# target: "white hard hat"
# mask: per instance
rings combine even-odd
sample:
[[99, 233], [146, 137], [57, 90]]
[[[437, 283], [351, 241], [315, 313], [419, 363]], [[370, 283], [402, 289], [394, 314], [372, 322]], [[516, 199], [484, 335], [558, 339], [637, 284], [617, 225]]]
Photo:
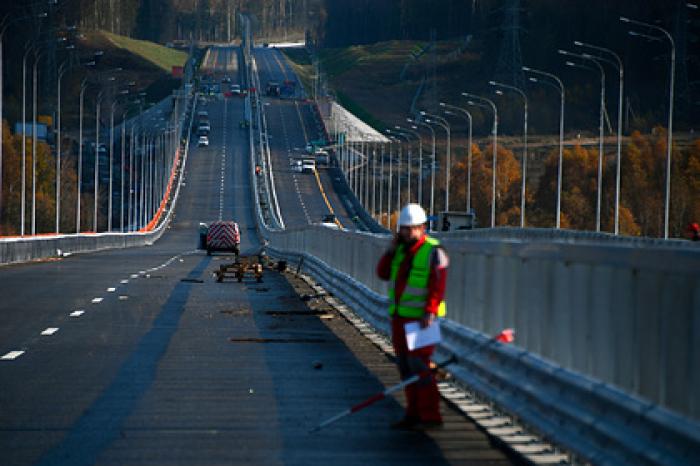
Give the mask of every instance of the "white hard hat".
[[400, 211], [398, 222], [398, 226], [415, 226], [425, 224], [427, 220], [426, 214], [423, 208], [418, 204], [408, 204]]

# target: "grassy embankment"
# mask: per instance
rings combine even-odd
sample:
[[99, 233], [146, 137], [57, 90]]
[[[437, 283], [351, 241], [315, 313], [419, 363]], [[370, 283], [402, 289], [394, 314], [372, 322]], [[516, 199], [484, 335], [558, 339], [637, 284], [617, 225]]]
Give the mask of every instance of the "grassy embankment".
[[188, 54], [182, 51], [169, 48], [156, 43], [142, 40], [137, 40], [103, 31], [101, 33], [115, 46], [119, 48], [124, 49], [152, 63], [166, 72], [170, 73], [173, 66], [183, 66], [187, 60]]

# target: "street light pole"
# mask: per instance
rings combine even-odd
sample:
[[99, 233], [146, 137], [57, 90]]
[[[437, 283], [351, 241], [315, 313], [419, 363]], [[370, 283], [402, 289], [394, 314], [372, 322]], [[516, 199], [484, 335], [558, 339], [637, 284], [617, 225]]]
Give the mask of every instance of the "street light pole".
[[[4, 128], [2, 123], [3, 119], [3, 97], [4, 83], [3, 78], [4, 74], [3, 65], [4, 60], [3, 51], [4, 47], [3, 42], [4, 35], [9, 26], [20, 21], [35, 18], [45, 18], [48, 13], [41, 13], [36, 16], [27, 16], [16, 18], [10, 21], [6, 20], [10, 15], [4, 17], [0, 23], [0, 236], [2, 233], [2, 220], [3, 206], [2, 202], [3, 184], [3, 149], [2, 145]], [[26, 155], [24, 151], [24, 147], [26, 143], [26, 127], [24, 109], [25, 102], [24, 99], [24, 84], [26, 81], [26, 55], [31, 49], [29, 41], [25, 47], [27, 49], [23, 61], [23, 133], [22, 137], [23, 151], [23, 155]], [[24, 231], [24, 199], [22, 199], [22, 207], [21, 234], [23, 237]], [[24, 197], [24, 185], [22, 194]], [[23, 160], [23, 168], [24, 166], [24, 158]]]
[[37, 162], [37, 98], [38, 64], [42, 53], [35, 49], [34, 56], [35, 58], [33, 66], [33, 112], [32, 145], [32, 204], [31, 227], [32, 235], [36, 235], [36, 190], [37, 176], [36, 177]]
[[[673, 111], [674, 99], [675, 65], [675, 43], [671, 34], [663, 28], [655, 25], [631, 19], [624, 17], [620, 17], [620, 21], [648, 28], [662, 33], [669, 41], [671, 45], [670, 73], [669, 90], [669, 110], [668, 121], [667, 144], [666, 179], [665, 199], [664, 220], [664, 238], [668, 240], [669, 234], [670, 193], [671, 175], [672, 139]], [[642, 35], [640, 34], [631, 34], [634, 35]]]
[[578, 41], [574, 41], [575, 45], [606, 53], [612, 56], [616, 62], [605, 60], [604, 61], [613, 65], [618, 70], [619, 76], [618, 114], [617, 131], [616, 166], [616, 177], [614, 225], [614, 234], [619, 235], [619, 218], [620, 196], [621, 164], [621, 144], [622, 126], [623, 104], [624, 70], [622, 61], [618, 54], [611, 50], [606, 48]]
[[[447, 120], [437, 115], [430, 114], [425, 112], [421, 112], [421, 115], [426, 116], [433, 119], [435, 123], [442, 127], [446, 131], [447, 137], [446, 165], [445, 170], [446, 175], [445, 194], [445, 212], [449, 211], [449, 200], [451, 165], [451, 128]], [[429, 124], [432, 121], [426, 120]]]
[[[402, 131], [415, 137], [419, 144], [419, 161], [418, 190], [418, 204], [422, 206], [422, 151], [423, 153], [422, 139], [419, 133], [412, 129], [408, 129], [397, 125], [394, 127], [398, 130]], [[411, 177], [411, 173], [412, 167], [410, 154], [409, 157], [409, 203], [410, 201], [411, 185], [410, 181]], [[411, 128], [417, 129], [415, 126]]]
[[84, 79], [81, 84], [79, 99], [79, 146], [78, 150], [77, 177], [77, 185], [76, 228], [76, 233], [79, 234], [81, 230], [81, 195], [82, 173], [83, 136], [83, 118], [84, 98], [84, 94], [87, 88], [87, 79]]
[[95, 145], [95, 156], [94, 179], [94, 201], [93, 224], [93, 230], [96, 234], [98, 231], [98, 212], [99, 178], [99, 154], [100, 152], [99, 147], [100, 125], [100, 116], [101, 104], [103, 92], [101, 90], [98, 94], [96, 101], [96, 122]]
[[[540, 81], [556, 88], [560, 91], [561, 101], [560, 105], [559, 150], [557, 185], [556, 214], [556, 228], [560, 230], [561, 222], [561, 201], [563, 158], [563, 145], [565, 104], [565, 88], [562, 81], [556, 76], [547, 72], [523, 66], [521, 70], [549, 78], [557, 82], [557, 87], [547, 81]], [[540, 82], [537, 78], [531, 77], [529, 81], [536, 82]]]
[[528, 153], [528, 101], [527, 96], [523, 90], [517, 87], [494, 81], [489, 81], [490, 85], [510, 90], [517, 93], [522, 97], [524, 106], [524, 117], [523, 144], [522, 167], [521, 200], [521, 216], [520, 227], [525, 228], [526, 190], [527, 165]]
[[384, 179], [384, 151], [385, 147], [384, 143], [381, 143], [380, 160], [380, 171], [381, 173], [380, 177], [379, 200], [379, 218], [380, 224], [383, 224], [382, 217], [383, 219], [383, 201]]
[[493, 173], [492, 176], [492, 192], [491, 215], [491, 228], [495, 228], [496, 224], [496, 206], [497, 160], [497, 146], [498, 124], [498, 117], [497, 108], [495, 104], [492, 100], [472, 94], [463, 91], [462, 96], [480, 101], [489, 105], [494, 113], [493, 134], [493, 143], [492, 166]]
[[56, 207], [55, 230], [56, 234], [60, 234], [60, 222], [61, 200], [61, 180], [62, 158], [62, 152], [61, 131], [62, 127], [61, 114], [61, 82], [64, 75], [68, 69], [63, 62], [59, 68], [57, 83], [57, 119], [56, 160]]
[[29, 55], [33, 48], [28, 41], [25, 47], [25, 52], [23, 57], [22, 78], [22, 156], [21, 179], [21, 208], [20, 235], [24, 237], [25, 229], [26, 205], [26, 81], [27, 77], [26, 62]]
[[[602, 184], [602, 177], [604, 150], [604, 122], [605, 100], [605, 74], [604, 69], [600, 62], [588, 54], [576, 54], [563, 50], [559, 50], [560, 54], [590, 61], [596, 65], [601, 76], [600, 108], [599, 111], [599, 156], [598, 163], [597, 186], [596, 217], [596, 232], [600, 232], [601, 218]], [[595, 69], [583, 66], [569, 61], [565, 63], [569, 66], [590, 69], [595, 71]]]
[[430, 125], [426, 123], [408, 118], [407, 119], [408, 122], [428, 128], [431, 132], [432, 138], [432, 151], [431, 174], [430, 208], [429, 209], [431, 219], [429, 223], [431, 230], [433, 225], [434, 209], [435, 176], [436, 164], [436, 136], [434, 128]]
[[122, 117], [121, 130], [121, 142], [120, 147], [121, 151], [120, 176], [120, 232], [124, 233], [124, 192], [125, 182], [124, 178], [125, 174], [126, 145], [126, 135], [127, 113], [125, 110]]
[[471, 211], [471, 189], [472, 167], [472, 129], [473, 125], [471, 113], [467, 110], [456, 106], [440, 102], [440, 106], [450, 110], [445, 110], [445, 114], [450, 115], [456, 115], [451, 111], [457, 111], [463, 114], [466, 118], [468, 129], [468, 146], [467, 150], [468, 156], [467, 179], [466, 208], [466, 212], [468, 215]]

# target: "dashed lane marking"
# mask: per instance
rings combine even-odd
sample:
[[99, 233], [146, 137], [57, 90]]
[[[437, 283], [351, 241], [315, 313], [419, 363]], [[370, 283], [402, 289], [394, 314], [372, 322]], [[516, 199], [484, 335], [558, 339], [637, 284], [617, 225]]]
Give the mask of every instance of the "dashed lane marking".
[[16, 359], [20, 356], [26, 352], [24, 351], [11, 351], [0, 357], [0, 360], [12, 360]]
[[108, 290], [106, 291], [111, 293], [116, 291], [116, 288], [115, 287], [111, 287], [107, 289]]
[[69, 314], [70, 317], [79, 317], [83, 315], [86, 312], [82, 310], [78, 310]]
[[46, 336], [50, 336], [55, 334], [59, 329], [60, 328], [50, 327], [41, 332], [41, 335]]
[[97, 298], [92, 299], [92, 303], [95, 304], [101, 303], [102, 302], [104, 298], [99, 297]]

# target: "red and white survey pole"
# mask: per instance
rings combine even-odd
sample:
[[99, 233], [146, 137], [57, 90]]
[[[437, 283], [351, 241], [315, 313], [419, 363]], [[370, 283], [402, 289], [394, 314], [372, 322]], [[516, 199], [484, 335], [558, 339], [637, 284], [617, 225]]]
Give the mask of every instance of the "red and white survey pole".
[[[457, 357], [454, 355], [429, 370], [412, 376], [393, 386], [387, 388], [383, 391], [378, 393], [355, 405], [335, 415], [309, 430], [309, 433], [316, 432], [329, 425], [345, 417], [360, 411], [369, 406], [406, 387], [435, 372], [439, 369], [443, 368], [457, 361]], [[509, 328], [502, 331], [479, 345], [461, 358], [466, 358], [490, 344], [495, 342], [508, 343], [513, 343], [515, 336], [515, 331]]]

